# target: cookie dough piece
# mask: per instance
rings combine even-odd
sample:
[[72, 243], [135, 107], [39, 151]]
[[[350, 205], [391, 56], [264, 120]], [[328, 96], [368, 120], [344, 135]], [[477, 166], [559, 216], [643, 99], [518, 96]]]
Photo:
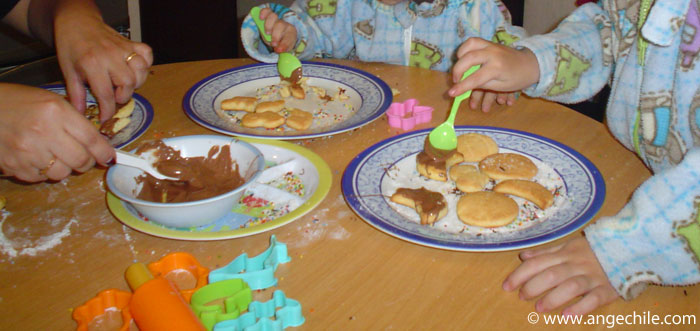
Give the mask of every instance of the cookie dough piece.
[[447, 170], [454, 165], [462, 162], [463, 158], [461, 154], [456, 150], [447, 151], [434, 148], [429, 141], [429, 136], [426, 136], [423, 149], [416, 157], [416, 167], [419, 174], [430, 179], [441, 181], [447, 181]]
[[390, 201], [413, 208], [414, 208], [419, 215], [421, 224], [432, 224], [446, 215], [447, 211], [447, 203], [443, 195], [437, 192], [431, 191], [422, 187], [418, 189], [400, 188], [390, 197]]
[[114, 118], [126, 118], [130, 116], [133, 112], [135, 108], [135, 102], [133, 98], [131, 98], [127, 103], [121, 106], [117, 105], [117, 111], [113, 117]]
[[482, 192], [467, 193], [459, 199], [457, 206], [457, 213], [459, 220], [466, 224], [490, 228], [503, 226], [512, 223], [518, 216], [519, 212], [519, 208], [516, 202], [508, 196], [500, 193], [488, 191], [480, 191]]
[[416, 167], [419, 174], [430, 179], [441, 181], [447, 181], [447, 169], [454, 165], [462, 162], [462, 155], [456, 151], [443, 158], [431, 156], [428, 152], [422, 151], [417, 156], [417, 165]]
[[305, 99], [306, 94], [305, 93], [304, 89], [301, 86], [297, 85], [291, 85], [290, 88], [291, 96], [297, 99]]
[[525, 180], [506, 180], [497, 184], [492, 191], [517, 196], [523, 198], [532, 202], [543, 210], [548, 208], [553, 205], [554, 199], [552, 193], [539, 183]]
[[290, 109], [290, 114], [286, 121], [286, 125], [293, 129], [298, 130], [304, 130], [308, 129], [311, 125], [313, 121], [313, 115], [310, 113], [296, 108]]
[[262, 113], [249, 113], [245, 114], [241, 120], [241, 125], [245, 127], [252, 128], [256, 128], [261, 127], [270, 129], [279, 127], [285, 123], [285, 118], [281, 115], [275, 112], [264, 112]]
[[257, 113], [272, 112], [277, 113], [281, 111], [284, 107], [285, 105], [285, 101], [283, 100], [278, 100], [274, 101], [270, 101], [262, 102], [258, 103], [255, 107], [255, 112]]
[[528, 158], [520, 154], [508, 153], [499, 153], [488, 156], [478, 163], [480, 171], [493, 179], [499, 180], [518, 179], [530, 179], [536, 175], [538, 171], [537, 166]]
[[469, 133], [458, 136], [457, 150], [464, 156], [464, 162], [478, 162], [490, 155], [498, 153], [499, 148], [495, 141], [490, 137], [482, 134], [474, 133]]
[[254, 112], [257, 102], [257, 98], [253, 97], [248, 97], [238, 96], [233, 98], [223, 100], [221, 104], [222, 110], [235, 111], [239, 111]]

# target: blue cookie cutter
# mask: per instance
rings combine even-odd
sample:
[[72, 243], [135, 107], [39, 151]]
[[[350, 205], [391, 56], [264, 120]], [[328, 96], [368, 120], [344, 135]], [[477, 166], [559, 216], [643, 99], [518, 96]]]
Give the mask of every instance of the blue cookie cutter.
[[242, 279], [249, 285], [251, 289], [257, 290], [266, 288], [277, 285], [277, 280], [273, 275], [280, 263], [285, 263], [291, 260], [287, 253], [287, 248], [286, 244], [277, 242], [274, 234], [270, 238], [270, 247], [264, 252], [257, 256], [252, 258], [248, 258], [247, 253], [243, 253], [227, 265], [221, 268], [214, 270], [209, 273], [209, 282], [214, 283], [222, 280], [231, 279]]
[[[286, 297], [283, 291], [277, 289], [273, 294], [273, 298], [266, 302], [253, 301], [249, 306], [248, 312], [235, 319], [228, 320], [217, 323], [214, 327], [213, 331], [236, 331], [240, 330], [253, 331], [280, 331], [290, 327], [296, 327], [301, 325], [306, 321], [302, 314], [302, 307], [298, 301]], [[274, 316], [275, 320], [269, 319]]]

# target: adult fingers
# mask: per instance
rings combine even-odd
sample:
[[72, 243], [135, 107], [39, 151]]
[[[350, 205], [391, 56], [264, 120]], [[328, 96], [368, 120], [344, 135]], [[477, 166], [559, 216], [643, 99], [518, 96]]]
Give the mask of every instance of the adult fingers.
[[619, 297], [616, 291], [610, 285], [606, 284], [597, 287], [585, 294], [582, 299], [566, 308], [562, 312], [563, 315], [582, 315], [587, 314], [594, 310], [598, 307], [612, 302]]
[[115, 152], [113, 147], [108, 142], [86, 119], [75, 119], [72, 124], [64, 127], [64, 130], [87, 150], [97, 163], [104, 165], [108, 164], [114, 157]]
[[[61, 135], [60, 133], [54, 137], [54, 142], [50, 148], [56, 159], [62, 161], [62, 164], [79, 172], [85, 172], [94, 166], [95, 160], [83, 144], [78, 141], [64, 130]], [[94, 127], [89, 129], [95, 131]]]
[[70, 102], [73, 106], [80, 114], [84, 114], [86, 107], [86, 95], [87, 93], [83, 82], [80, 77], [75, 71], [72, 70], [69, 72], [64, 71], [64, 77], [66, 85], [66, 92], [69, 98]]
[[58, 159], [47, 169], [43, 169], [45, 170], [45, 175], [48, 179], [55, 180], [61, 180], [69, 176], [72, 171], [71, 167], [67, 166], [62, 160]]
[[[100, 109], [100, 119], [103, 121], [109, 119], [114, 115], [116, 102], [112, 80], [107, 69], [102, 66], [95, 57], [86, 57], [82, 67], [82, 76], [86, 78], [92, 93], [99, 105]], [[124, 63], [124, 68], [126, 68], [126, 63]]]

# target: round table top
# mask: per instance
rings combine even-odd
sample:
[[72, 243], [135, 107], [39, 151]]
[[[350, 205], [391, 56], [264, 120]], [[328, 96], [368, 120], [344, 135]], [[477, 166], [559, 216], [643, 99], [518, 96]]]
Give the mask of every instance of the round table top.
[[[113, 288], [129, 291], [124, 275], [125, 268], [137, 261], [151, 263], [172, 252], [189, 252], [205, 267], [216, 270], [243, 253], [256, 256], [268, 248], [271, 234], [287, 246], [292, 262], [279, 265], [275, 274], [279, 281], [275, 288], [301, 303], [306, 321], [299, 329], [521, 329], [541, 325], [528, 323], [528, 314], [534, 311], [534, 302], [521, 301], [516, 293], [501, 290], [501, 282], [519, 264], [518, 251], [480, 253], [443, 250], [421, 246], [392, 237], [367, 224], [352, 211], [343, 198], [340, 181], [344, 170], [352, 158], [373, 144], [401, 132], [388, 126], [386, 116], [377, 120], [356, 130], [325, 138], [292, 141], [320, 155], [329, 164], [333, 177], [329, 194], [315, 209], [294, 221], [271, 231], [247, 237], [215, 241], [185, 241], [160, 238], [136, 231], [124, 225], [111, 214], [106, 204], [105, 170], [97, 168], [56, 183], [25, 184], [6, 179], [0, 180], [0, 194], [7, 198], [7, 204], [0, 216], [0, 285], [1, 330], [65, 330], [77, 327], [71, 316], [73, 310], [103, 290]], [[478, 125], [520, 130], [550, 138], [578, 151], [595, 164], [604, 178], [607, 192], [603, 205], [596, 217], [614, 215], [627, 202], [633, 190], [651, 174], [635, 155], [620, 145], [602, 124], [561, 105], [543, 100], [520, 97], [513, 106], [496, 108], [488, 113], [472, 110], [464, 102], [455, 125]], [[136, 91], [152, 104], [155, 116], [149, 129], [126, 149], [149, 139], [196, 134], [216, 134], [190, 120], [183, 111], [182, 102], [188, 88], [214, 73], [255, 62], [249, 59], [226, 59], [155, 65], [145, 84]], [[451, 82], [447, 73], [394, 65], [336, 60], [323, 60], [360, 69], [376, 75], [398, 92], [393, 101], [415, 98], [435, 108], [432, 121], [414, 129], [435, 127], [444, 120], [451, 104], [446, 92]], [[696, 286], [677, 288], [652, 287], [630, 303], [619, 300], [593, 312], [602, 315], [656, 314], [697, 314], [700, 288]], [[253, 293], [256, 300], [268, 301], [272, 294], [270, 289]], [[652, 329], [652, 325], [636, 325], [635, 329]], [[560, 239], [546, 245], [561, 244], [566, 239]], [[605, 330], [605, 323], [591, 327]], [[581, 236], [579, 231], [567, 237]]]

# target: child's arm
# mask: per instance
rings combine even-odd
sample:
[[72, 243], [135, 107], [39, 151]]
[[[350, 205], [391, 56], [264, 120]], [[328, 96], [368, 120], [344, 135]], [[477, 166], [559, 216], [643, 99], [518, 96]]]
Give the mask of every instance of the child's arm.
[[585, 238], [579, 237], [564, 244], [552, 247], [521, 252], [520, 257], [523, 263], [507, 277], [503, 284], [503, 290], [510, 291], [520, 288], [519, 297], [524, 300], [531, 300], [547, 292], [535, 305], [535, 309], [539, 312], [548, 312], [565, 304], [575, 297], [583, 296], [581, 300], [567, 307], [561, 313], [565, 315], [581, 315], [590, 312], [599, 306], [612, 302], [619, 296], [608, 280], [606, 274], [598, 262], [594, 254]]
[[513, 43], [517, 51], [495, 44], [473, 38], [467, 41], [458, 51], [459, 59], [453, 70], [453, 78], [456, 83], [463, 72], [472, 65], [481, 64], [481, 70], [451, 88], [449, 94], [453, 96], [469, 89], [481, 88], [499, 91], [511, 91], [525, 88], [524, 92], [530, 96], [541, 97], [560, 102], [577, 102], [585, 100], [593, 96], [607, 83], [612, 72], [612, 60], [608, 55], [613, 45], [605, 44], [601, 41], [606, 33], [605, 27], [610, 25], [609, 18], [605, 11], [592, 3], [579, 8], [566, 19], [551, 33], [522, 39]]
[[[315, 57], [347, 58], [354, 51], [354, 42], [352, 36], [352, 1], [321, 1], [311, 7], [304, 1], [297, 1], [289, 8], [276, 4], [265, 4], [260, 7], [269, 8], [261, 10], [261, 18], [266, 19], [265, 28], [272, 36], [271, 45], [275, 52], [291, 51], [300, 59], [309, 59]], [[257, 28], [251, 17], [246, 17], [241, 28], [241, 37], [244, 48], [251, 57], [264, 62], [273, 62], [277, 61], [277, 56], [263, 43]], [[272, 10], [273, 14], [268, 14], [268, 10]]]
[[585, 230], [586, 237], [574, 239], [561, 246], [521, 253], [522, 264], [508, 276], [503, 285], [504, 290], [511, 291], [520, 287], [520, 298], [532, 299], [548, 291], [536, 304], [537, 311], [550, 311], [579, 296], [584, 298], [562, 310], [564, 314], [585, 314], [600, 306], [612, 301], [619, 295], [626, 299], [634, 298], [649, 284], [680, 286], [700, 283], [700, 175], [700, 149], [696, 148], [688, 153], [678, 166], [653, 176], [639, 187], [628, 204], [615, 216], [602, 218]]

